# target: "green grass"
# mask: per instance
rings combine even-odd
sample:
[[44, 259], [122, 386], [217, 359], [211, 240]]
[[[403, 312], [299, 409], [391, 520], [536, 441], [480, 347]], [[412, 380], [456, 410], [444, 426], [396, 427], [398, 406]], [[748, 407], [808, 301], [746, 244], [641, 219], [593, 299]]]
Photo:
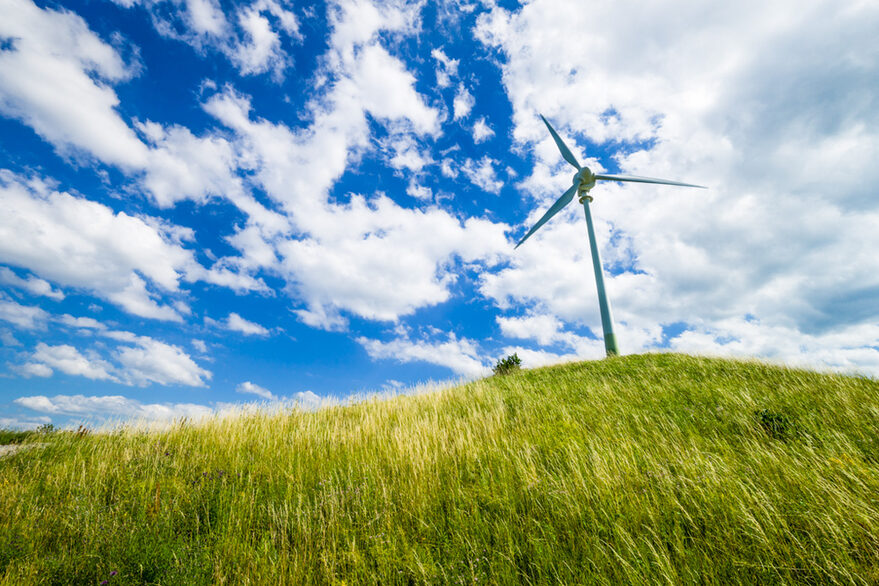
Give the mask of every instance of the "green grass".
[[105, 434], [54, 433], [31, 441], [49, 442], [47, 447], [21, 451], [0, 461], [0, 584], [128, 584], [438, 584], [442, 583], [609, 584], [877, 584], [879, 574], [879, 382], [866, 378], [829, 375], [749, 363], [658, 353], [523, 371], [433, 393], [302, 412], [245, 415], [148, 433], [131, 429]]
[[0, 445], [19, 444], [36, 435], [36, 432], [32, 431], [21, 431], [5, 429], [0, 429]]

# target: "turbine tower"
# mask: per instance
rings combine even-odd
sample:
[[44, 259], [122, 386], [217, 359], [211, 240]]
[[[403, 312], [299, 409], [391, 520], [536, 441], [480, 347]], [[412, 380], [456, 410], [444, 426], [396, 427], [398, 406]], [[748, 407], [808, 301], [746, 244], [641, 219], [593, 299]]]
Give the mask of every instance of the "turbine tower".
[[610, 306], [605, 290], [602, 266], [600, 260], [589, 204], [593, 200], [589, 193], [598, 180], [648, 183], [700, 188], [706, 188], [702, 186], [667, 180], [626, 175], [595, 174], [587, 167], [580, 165], [570, 150], [547, 120], [540, 115], [565, 160], [578, 170], [573, 179], [573, 184], [549, 209], [517, 244], [516, 249], [544, 224], [574, 199], [575, 193], [579, 196], [578, 200], [584, 207], [597, 290], [605, 347], [608, 356], [618, 355], [619, 351], [613, 325], [613, 320]]

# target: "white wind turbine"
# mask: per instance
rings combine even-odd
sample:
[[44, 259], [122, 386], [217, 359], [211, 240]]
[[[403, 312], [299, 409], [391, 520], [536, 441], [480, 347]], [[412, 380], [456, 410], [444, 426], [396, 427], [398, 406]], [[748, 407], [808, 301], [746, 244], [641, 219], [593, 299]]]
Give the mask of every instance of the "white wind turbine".
[[606, 352], [608, 356], [619, 354], [610, 306], [605, 290], [602, 267], [599, 256], [589, 205], [593, 198], [587, 194], [596, 184], [598, 180], [647, 183], [702, 188], [706, 187], [686, 183], [645, 177], [625, 175], [595, 174], [587, 167], [580, 165], [567, 146], [547, 120], [541, 114], [542, 118], [565, 160], [577, 169], [572, 185], [549, 209], [517, 244], [516, 249], [544, 224], [574, 199], [575, 194], [579, 194], [579, 202], [583, 204], [587, 223], [587, 228], [597, 288]]

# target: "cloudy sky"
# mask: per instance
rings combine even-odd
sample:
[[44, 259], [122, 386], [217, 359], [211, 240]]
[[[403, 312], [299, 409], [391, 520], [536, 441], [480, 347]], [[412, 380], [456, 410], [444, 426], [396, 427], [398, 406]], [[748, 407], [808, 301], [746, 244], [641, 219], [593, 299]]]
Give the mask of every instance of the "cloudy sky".
[[603, 356], [600, 323], [581, 207], [572, 204], [516, 251], [512, 246], [570, 184], [573, 170], [563, 162], [537, 113], [551, 120], [580, 160], [595, 170], [662, 177], [707, 185], [707, 190], [603, 182], [594, 191], [593, 213], [623, 354], [660, 349], [750, 357], [879, 375], [879, 42], [879, 3], [863, 1], [700, 2], [474, 1], [97, 0], [73, 2], [0, 1], [0, 428], [128, 417], [194, 416], [241, 401], [344, 399], [348, 394], [485, 374], [498, 358], [517, 352], [527, 366]]

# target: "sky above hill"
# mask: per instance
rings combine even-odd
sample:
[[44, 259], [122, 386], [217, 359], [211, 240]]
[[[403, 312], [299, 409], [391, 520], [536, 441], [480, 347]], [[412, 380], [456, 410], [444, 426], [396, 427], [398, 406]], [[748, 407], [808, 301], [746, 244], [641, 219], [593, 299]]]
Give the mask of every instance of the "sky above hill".
[[707, 184], [708, 190], [604, 182], [593, 190], [593, 212], [622, 353], [662, 350], [755, 357], [818, 368], [879, 374], [879, 94], [879, 3], [858, 1], [628, 2], [451, 0], [440, 2], [345, 0], [322, 2], [183, 0], [98, 0], [58, 3], [0, 0], [0, 427], [197, 416], [244, 402], [342, 400], [354, 393], [399, 389], [422, 381], [484, 376], [498, 359], [516, 351], [527, 367], [605, 354], [582, 207], [571, 204], [516, 251], [513, 245], [570, 184], [574, 170], [563, 161], [537, 113], [550, 119], [582, 163], [594, 169]]

